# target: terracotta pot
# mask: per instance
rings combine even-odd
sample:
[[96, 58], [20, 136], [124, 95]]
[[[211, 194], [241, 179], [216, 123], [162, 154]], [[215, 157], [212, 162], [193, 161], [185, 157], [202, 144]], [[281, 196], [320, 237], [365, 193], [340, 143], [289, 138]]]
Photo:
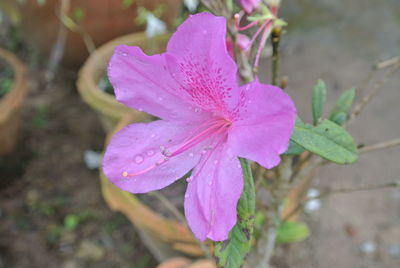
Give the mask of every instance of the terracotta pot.
[[80, 70], [77, 85], [79, 91], [83, 100], [99, 113], [101, 121], [105, 130], [109, 133], [126, 113], [134, 113], [136, 121], [142, 121], [147, 118], [146, 114], [136, 111], [135, 111], [116, 101], [114, 96], [102, 91], [98, 86], [98, 82], [104, 75], [109, 60], [113, 53], [116, 46], [122, 44], [124, 44], [141, 47], [147, 54], [152, 54], [164, 52], [168, 36], [158, 36], [150, 39], [146, 37], [143, 32], [139, 32], [121, 37], [113, 40], [105, 44], [98, 49], [91, 55]]
[[[113, 185], [105, 176], [101, 171], [100, 173], [102, 193], [105, 200], [111, 209], [123, 213], [135, 226], [141, 236], [143, 241], [153, 254], [159, 261], [164, 261], [174, 256], [182, 255], [182, 253], [193, 256], [202, 256], [203, 254], [196, 240], [191, 232], [185, 224], [164, 217], [144, 204], [143, 202], [134, 195], [120, 189]], [[107, 140], [109, 140], [113, 134], [127, 125], [137, 120], [133, 114], [127, 114], [117, 126], [109, 135]]]
[[11, 90], [4, 96], [0, 100], [0, 155], [12, 152], [16, 144], [21, 121], [21, 115], [22, 105], [27, 93], [27, 74], [25, 66], [12, 54], [0, 48], [0, 56], [1, 60], [10, 65], [14, 73], [14, 81]]
[[[108, 41], [119, 36], [130, 33], [143, 30], [144, 26], [135, 24], [135, 19], [137, 16], [137, 5], [133, 4], [128, 7], [123, 6], [123, 0], [71, 0], [70, 12], [69, 16], [74, 19], [74, 13], [77, 9], [81, 9], [84, 15], [82, 19], [79, 23], [92, 38], [96, 46], [103, 44]], [[56, 40], [60, 23], [58, 17], [60, 1], [51, 0], [47, 0], [44, 5], [39, 5], [37, 0], [27, 0], [26, 3], [19, 5], [21, 17], [21, 25], [23, 34], [26, 40], [32, 44], [43, 53], [49, 54]], [[80, 65], [87, 57], [88, 53], [81, 36], [77, 33], [68, 31], [68, 34], [65, 48], [64, 61], [67, 65]], [[141, 1], [146, 9], [151, 11], [161, 4], [165, 9], [161, 18], [171, 27], [181, 7], [181, 0], [145, 0]], [[14, 0], [5, 0], [7, 1], [18, 2]], [[138, 3], [138, 1], [133, 1], [133, 3]]]
[[173, 258], [166, 261], [160, 264], [157, 268], [216, 268], [215, 264], [210, 260], [202, 260], [196, 261], [194, 262], [188, 259], [178, 257], [180, 258]]

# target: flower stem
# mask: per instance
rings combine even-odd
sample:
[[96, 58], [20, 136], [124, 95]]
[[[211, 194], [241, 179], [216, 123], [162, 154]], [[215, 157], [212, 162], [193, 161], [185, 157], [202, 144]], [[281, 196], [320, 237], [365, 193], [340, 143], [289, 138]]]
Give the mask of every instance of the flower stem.
[[278, 27], [274, 27], [271, 34], [272, 50], [273, 50], [272, 57], [272, 84], [274, 85], [278, 85], [279, 62], [280, 58], [280, 48], [279, 48], [281, 37], [282, 29]]
[[352, 188], [344, 188], [329, 190], [322, 193], [317, 196], [308, 198], [299, 203], [283, 220], [283, 221], [287, 221], [289, 219], [301, 209], [302, 209], [307, 202], [311, 200], [320, 199], [328, 196], [334, 194], [340, 194], [357, 192], [364, 191], [375, 190], [389, 188], [396, 188], [400, 187], [400, 180], [382, 184], [377, 184], [365, 185]]

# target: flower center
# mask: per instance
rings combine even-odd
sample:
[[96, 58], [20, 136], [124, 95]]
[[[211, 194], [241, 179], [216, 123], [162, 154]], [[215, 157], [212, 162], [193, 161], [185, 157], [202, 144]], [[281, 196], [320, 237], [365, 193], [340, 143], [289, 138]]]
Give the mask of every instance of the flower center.
[[232, 122], [225, 119], [222, 118], [218, 119], [214, 119], [205, 123], [201, 125], [193, 131], [191, 131], [195, 134], [184, 141], [177, 148], [170, 152], [165, 146], [161, 145], [160, 148], [163, 158], [157, 161], [152, 165], [140, 171], [133, 173], [129, 173], [125, 170], [122, 174], [123, 177], [132, 177], [144, 174], [157, 167], [167, 162], [171, 158], [177, 156], [190, 149], [207, 139], [214, 137], [219, 134], [226, 132], [232, 124]]

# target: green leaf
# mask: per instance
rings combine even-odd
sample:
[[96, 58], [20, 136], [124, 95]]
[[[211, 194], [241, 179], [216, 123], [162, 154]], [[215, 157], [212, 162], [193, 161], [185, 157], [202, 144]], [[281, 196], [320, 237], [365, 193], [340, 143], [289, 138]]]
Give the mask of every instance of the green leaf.
[[324, 120], [318, 125], [314, 127], [297, 120], [291, 139], [294, 142], [303, 147], [307, 150], [328, 160], [340, 164], [349, 164], [357, 160], [358, 156], [357, 153], [357, 149], [352, 137], [345, 129], [329, 120]]
[[310, 234], [309, 228], [306, 224], [298, 222], [285, 221], [280, 225], [277, 233], [277, 237], [276, 239], [277, 243], [290, 243], [297, 242], [303, 240], [309, 236]]
[[326, 100], [326, 95], [327, 95], [325, 82], [321, 80], [318, 80], [316, 85], [314, 86], [312, 94], [312, 112], [314, 125], [318, 125], [317, 124], [321, 117], [322, 118], [324, 108]]
[[244, 177], [244, 188], [237, 206], [238, 218], [236, 225], [232, 229], [229, 234], [228, 240], [220, 242], [215, 242], [214, 254], [216, 258], [217, 267], [222, 268], [240, 268], [244, 262], [246, 256], [251, 248], [253, 235], [255, 211], [255, 188], [250, 166], [247, 160], [243, 159], [240, 159]]
[[80, 220], [78, 216], [73, 214], [68, 214], [64, 219], [64, 226], [66, 229], [71, 231], [75, 229], [78, 225]]
[[341, 125], [347, 120], [347, 114], [345, 112], [342, 112], [338, 113], [331, 118], [331, 121], [335, 122], [336, 124]]
[[305, 151], [304, 147], [303, 147], [296, 143], [291, 140], [289, 144], [288, 150], [282, 155], [298, 155], [304, 152]]
[[347, 119], [347, 115], [352, 106], [355, 96], [355, 90], [353, 87], [352, 89], [344, 91], [339, 97], [330, 115], [329, 119], [335, 122], [336, 122], [337, 119], [339, 114], [344, 113], [346, 116], [346, 121]]
[[77, 7], [79, 8], [75, 8], [73, 12], [73, 17], [75, 20], [76, 21], [81, 21], [83, 20], [85, 15], [85, 11], [81, 8]]

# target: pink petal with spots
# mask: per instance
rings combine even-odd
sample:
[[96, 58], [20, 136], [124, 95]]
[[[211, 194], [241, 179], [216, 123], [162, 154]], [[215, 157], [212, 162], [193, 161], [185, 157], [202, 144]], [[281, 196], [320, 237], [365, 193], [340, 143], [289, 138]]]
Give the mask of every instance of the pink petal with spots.
[[235, 63], [229, 55], [226, 45], [226, 23], [225, 18], [213, 16], [209, 13], [200, 13], [189, 18], [182, 24], [171, 38], [168, 44], [166, 57], [168, 69], [176, 81], [179, 86], [177, 89], [180, 96], [183, 96], [188, 102], [201, 108], [224, 116], [228, 114], [228, 110], [236, 105], [238, 100], [237, 79], [236, 81], [237, 68]]
[[[160, 120], [149, 123], [132, 124], [122, 130], [114, 135], [105, 153], [103, 161], [103, 169], [105, 174], [109, 179], [113, 183], [120, 188], [131, 193], [143, 193], [160, 189], [172, 183], [183, 176], [199, 162], [202, 148], [200, 144], [189, 149], [176, 156], [172, 157], [164, 163], [159, 165], [155, 165], [156, 162], [162, 161], [165, 157], [161, 152], [160, 147], [164, 147], [166, 151], [173, 152], [188, 136], [195, 135], [196, 129], [193, 125], [187, 124], [177, 124]], [[123, 172], [131, 174], [140, 174], [140, 175], [124, 177]], [[145, 170], [149, 170], [141, 174]]]
[[240, 163], [236, 156], [232, 154], [232, 151], [224, 145], [222, 145], [205, 155], [194, 169], [191, 182], [189, 182], [185, 197], [185, 215], [192, 231], [199, 240], [203, 241], [207, 238], [217, 241], [227, 240], [229, 232], [235, 224], [237, 219], [236, 207], [243, 188], [243, 177]]
[[[114, 54], [110, 61], [108, 69], [108, 76], [114, 88], [117, 100], [122, 103], [132, 108], [144, 111], [160, 118], [168, 120], [188, 120], [195, 121], [201, 119], [199, 114], [195, 112], [195, 107], [189, 103], [187, 103], [180, 97], [176, 91], [178, 85], [171, 76], [167, 70], [165, 58], [164, 54], [149, 56], [145, 55], [139, 47], [131, 47], [124, 45], [120, 45], [116, 49]], [[203, 113], [202, 117], [206, 117]]]
[[271, 168], [279, 164], [280, 160], [280, 154], [284, 153], [287, 149], [294, 125], [295, 121], [296, 111], [295, 105], [289, 96], [279, 88], [274, 86], [262, 84], [257, 80], [240, 88], [242, 94], [241, 105], [239, 111], [239, 120], [233, 124], [229, 134], [229, 145], [238, 156], [252, 160], [267, 168]]

